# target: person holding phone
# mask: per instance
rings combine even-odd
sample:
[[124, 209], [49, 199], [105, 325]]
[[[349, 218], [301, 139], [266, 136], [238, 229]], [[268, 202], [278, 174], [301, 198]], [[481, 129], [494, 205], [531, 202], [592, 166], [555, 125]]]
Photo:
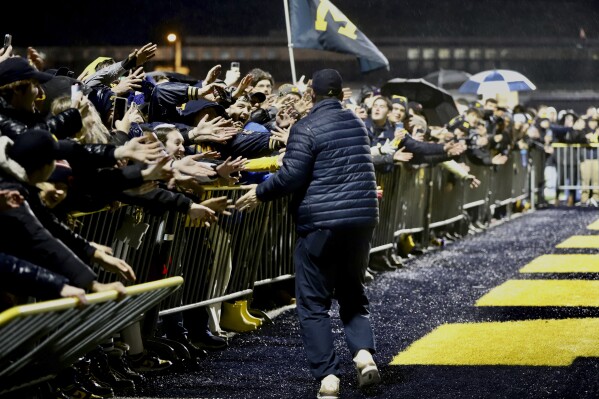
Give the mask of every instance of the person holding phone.
[[224, 81], [227, 86], [231, 86], [235, 84], [240, 80], [241, 76], [240, 67], [240, 63], [238, 62], [231, 62], [231, 66], [229, 70], [226, 71], [226, 76], [224, 80]]
[[116, 127], [116, 122], [123, 120], [127, 111], [128, 107], [128, 99], [124, 97], [115, 97], [113, 101], [113, 106], [111, 118], [111, 126], [114, 130]]

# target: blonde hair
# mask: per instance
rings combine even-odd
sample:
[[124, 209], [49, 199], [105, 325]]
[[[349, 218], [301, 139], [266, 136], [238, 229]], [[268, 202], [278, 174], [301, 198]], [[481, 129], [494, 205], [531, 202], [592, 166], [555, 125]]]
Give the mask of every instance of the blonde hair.
[[[88, 100], [83, 102], [84, 106], [80, 110], [82, 118], [82, 122], [83, 126], [78, 135], [78, 141], [83, 144], [106, 144], [110, 141], [111, 134], [107, 127], [104, 124], [99, 113], [93, 104]], [[54, 115], [64, 111], [69, 108], [72, 108], [72, 105], [70, 96], [61, 96], [54, 99], [51, 104], [51, 113]]]

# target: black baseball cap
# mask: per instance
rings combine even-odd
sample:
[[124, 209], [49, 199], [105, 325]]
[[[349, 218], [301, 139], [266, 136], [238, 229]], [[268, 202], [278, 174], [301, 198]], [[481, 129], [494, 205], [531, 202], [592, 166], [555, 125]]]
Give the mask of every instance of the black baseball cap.
[[21, 57], [12, 57], [0, 62], [0, 87], [17, 81], [31, 79], [35, 79], [40, 83], [45, 83], [54, 77], [54, 75], [45, 72], [41, 72], [32, 67], [26, 59]]
[[312, 89], [316, 95], [331, 96], [335, 97], [339, 96], [342, 92], [342, 85], [343, 81], [341, 76], [337, 70], [333, 69], [324, 69], [314, 72], [312, 79]]
[[13, 144], [7, 149], [7, 155], [13, 160], [20, 165], [29, 173], [45, 165], [49, 164], [54, 160], [62, 159], [63, 155], [57, 139], [53, 134], [46, 130], [36, 129], [30, 129], [20, 134], [13, 140]]

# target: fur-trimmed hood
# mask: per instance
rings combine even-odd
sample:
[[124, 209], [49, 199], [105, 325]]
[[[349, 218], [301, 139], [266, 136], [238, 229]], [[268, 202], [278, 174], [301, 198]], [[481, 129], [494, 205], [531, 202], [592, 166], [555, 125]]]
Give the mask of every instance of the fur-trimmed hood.
[[9, 158], [7, 154], [7, 150], [12, 146], [13, 142], [11, 139], [5, 136], [0, 136], [0, 170], [5, 173], [13, 177], [22, 182], [27, 183], [29, 182], [27, 174], [24, 168], [19, 164], [15, 161]]

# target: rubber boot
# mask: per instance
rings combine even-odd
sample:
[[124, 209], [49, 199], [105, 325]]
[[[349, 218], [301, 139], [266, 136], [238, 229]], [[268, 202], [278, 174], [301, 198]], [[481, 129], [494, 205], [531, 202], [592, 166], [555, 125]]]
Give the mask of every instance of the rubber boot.
[[254, 316], [249, 312], [247, 304], [247, 300], [241, 300], [236, 302], [236, 304], [238, 303], [241, 308], [242, 313], [243, 317], [251, 322], [252, 322], [256, 323], [259, 328], [262, 325], [263, 321], [262, 319]]
[[222, 304], [222, 308], [220, 322], [220, 326], [225, 330], [237, 332], [245, 332], [257, 330], [258, 324], [244, 317], [242, 307], [239, 301], [234, 303], [224, 302]]

